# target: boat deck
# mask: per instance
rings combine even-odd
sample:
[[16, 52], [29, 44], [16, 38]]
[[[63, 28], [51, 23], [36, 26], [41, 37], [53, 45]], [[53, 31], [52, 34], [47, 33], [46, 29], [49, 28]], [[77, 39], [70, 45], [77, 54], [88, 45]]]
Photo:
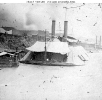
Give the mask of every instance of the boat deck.
[[51, 62], [47, 61], [49, 62], [45, 61], [47, 62], [39, 61], [20, 61], [20, 63], [31, 64], [39, 65], [43, 65], [46, 66], [44, 65], [51, 66], [83, 66], [81, 65], [77, 65], [73, 63], [60, 62]]

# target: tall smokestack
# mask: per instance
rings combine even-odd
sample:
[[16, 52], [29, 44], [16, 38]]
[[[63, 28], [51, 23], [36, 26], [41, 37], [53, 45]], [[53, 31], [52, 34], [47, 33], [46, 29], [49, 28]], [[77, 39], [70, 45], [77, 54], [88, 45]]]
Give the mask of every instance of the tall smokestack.
[[97, 49], [97, 35], [96, 38], [95, 49]]
[[55, 20], [52, 20], [52, 38], [54, 38], [55, 34]]
[[97, 44], [97, 35], [96, 37], [96, 46]]
[[68, 26], [68, 21], [64, 21], [64, 38], [66, 43], [67, 39], [66, 41], [67, 38], [67, 34]]
[[101, 46], [101, 35], [100, 37], [100, 48]]

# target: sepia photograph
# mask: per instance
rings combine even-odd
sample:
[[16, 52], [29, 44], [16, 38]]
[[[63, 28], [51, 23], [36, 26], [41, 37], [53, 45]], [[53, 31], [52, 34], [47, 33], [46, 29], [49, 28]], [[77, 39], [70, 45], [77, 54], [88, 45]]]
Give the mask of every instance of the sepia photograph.
[[102, 3], [78, 3], [74, 1], [25, 1], [25, 3], [0, 3], [0, 100], [102, 100], [102, 40]]

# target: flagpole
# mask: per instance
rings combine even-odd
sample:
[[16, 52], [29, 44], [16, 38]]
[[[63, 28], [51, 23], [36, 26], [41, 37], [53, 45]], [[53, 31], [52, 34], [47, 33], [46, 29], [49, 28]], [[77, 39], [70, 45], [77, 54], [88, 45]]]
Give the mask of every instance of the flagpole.
[[45, 64], [46, 62], [46, 57], [47, 59], [46, 54], [46, 29], [45, 32]]

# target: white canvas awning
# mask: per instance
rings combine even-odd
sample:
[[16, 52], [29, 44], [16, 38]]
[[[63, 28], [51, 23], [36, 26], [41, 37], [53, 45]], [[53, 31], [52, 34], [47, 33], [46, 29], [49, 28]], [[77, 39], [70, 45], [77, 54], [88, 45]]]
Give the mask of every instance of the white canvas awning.
[[41, 42], [37, 41], [35, 44], [30, 47], [27, 48], [27, 50], [38, 52], [42, 52], [45, 51], [45, 42]]
[[1, 52], [0, 55], [1, 56], [8, 54], [11, 55], [15, 55], [10, 53], [5, 52]]
[[2, 52], [1, 51], [0, 56], [5, 55], [8, 53], [6, 52]]
[[70, 51], [68, 47], [68, 44], [65, 42], [50, 42], [47, 48], [47, 49], [48, 52], [52, 52], [64, 54], [68, 53]]
[[[69, 50], [67, 42], [53, 41], [49, 42], [46, 43], [46, 48], [47, 52], [59, 53], [64, 54], [68, 53], [70, 50]], [[41, 42], [37, 41], [35, 44], [28, 48], [26, 49], [31, 51], [35, 52], [33, 51], [37, 52], [41, 52], [45, 51], [45, 42]]]

